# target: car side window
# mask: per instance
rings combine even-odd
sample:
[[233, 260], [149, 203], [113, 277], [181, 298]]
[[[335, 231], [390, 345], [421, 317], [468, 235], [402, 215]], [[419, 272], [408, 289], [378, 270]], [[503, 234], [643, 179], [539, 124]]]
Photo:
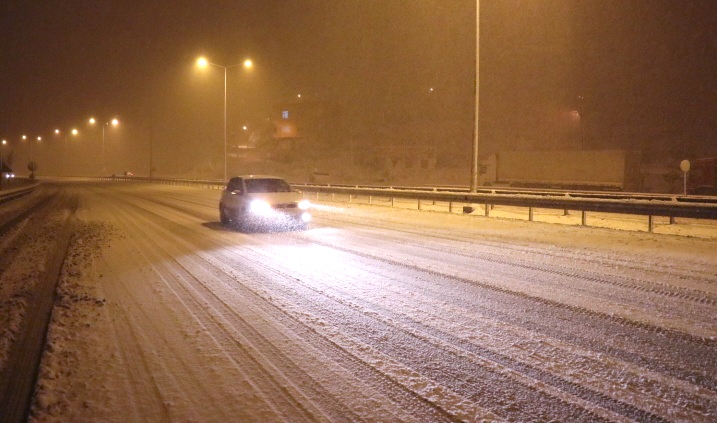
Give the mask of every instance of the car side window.
[[240, 178], [231, 178], [229, 182], [227, 187], [227, 191], [231, 192], [235, 191], [241, 193], [243, 192], [242, 183], [242, 179]]

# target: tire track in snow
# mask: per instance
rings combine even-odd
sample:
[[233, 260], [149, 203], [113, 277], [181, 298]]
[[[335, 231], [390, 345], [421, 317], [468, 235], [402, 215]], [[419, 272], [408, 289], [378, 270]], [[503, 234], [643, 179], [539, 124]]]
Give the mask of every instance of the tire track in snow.
[[[321, 339], [317, 339], [316, 333], [312, 331], [308, 328], [301, 324], [297, 326], [298, 321], [292, 319], [293, 325], [291, 325], [294, 332], [298, 332], [300, 337], [303, 338], [311, 337], [315, 341], [321, 344], [325, 344], [329, 340]], [[163, 223], [160, 225], [156, 225], [157, 228], [165, 228], [169, 226], [173, 227], [172, 233], [175, 234], [185, 232], [186, 228], [173, 222], [168, 221]], [[348, 357], [346, 351], [341, 350], [340, 357], [338, 361], [344, 365], [348, 362], [351, 363], [352, 361], [356, 364], [360, 365], [365, 363], [358, 362], [357, 363], [355, 359], [351, 360], [352, 357]], [[285, 322], [287, 317], [292, 318], [283, 312], [279, 309], [272, 305], [271, 308], [274, 312], [273, 313], [274, 316], [281, 319]], [[261, 296], [257, 297], [256, 293], [252, 291], [242, 291], [243, 296], [251, 296], [256, 297], [257, 303], [261, 303], [265, 302]], [[154, 219], [155, 218], [167, 219], [165, 216], [158, 215], [151, 211], [144, 210], [147, 215], [153, 215]], [[221, 278], [221, 277], [226, 277], [226, 274], [232, 270], [224, 268], [217, 276]], [[409, 408], [413, 409], [420, 408], [420, 403], [414, 403], [412, 404], [405, 404], [410, 406]], [[433, 421], [441, 421], [444, 419], [440, 418], [440, 414], [434, 415]], [[323, 345], [322, 351], [326, 355], [328, 351], [326, 347], [332, 345], [331, 344], [327, 345]], [[175, 242], [182, 242], [182, 237], [178, 236]], [[357, 374], [365, 374], [365, 369], [364, 369]], [[242, 285], [237, 285], [236, 289], [242, 288]], [[395, 399], [401, 396], [402, 394], [393, 397]], [[252, 342], [254, 342], [258, 339], [254, 338], [253, 337]], [[385, 381], [382, 387], [386, 389]], [[257, 276], [261, 278], [261, 275], [257, 275]], [[356, 366], [353, 370], [357, 370]], [[431, 413], [427, 413], [427, 415], [431, 415]], [[277, 310], [281, 313], [276, 313]], [[216, 260], [214, 264], [217, 264]], [[339, 420], [344, 420], [343, 418]]]
[[[582, 338], [588, 341], [581, 344], [587, 348], [602, 350], [623, 360], [636, 363], [649, 369], [668, 374], [715, 391], [717, 387], [717, 368], [709, 361], [710, 357], [717, 357], [717, 341], [708, 339], [618, 316], [601, 313], [596, 311], [535, 296], [486, 283], [442, 273], [434, 269], [427, 269], [418, 265], [406, 263], [389, 256], [348, 248], [345, 244], [340, 246], [311, 238], [311, 242], [341, 251], [404, 268], [410, 268], [423, 275], [427, 274], [450, 281], [462, 283], [517, 299], [525, 300], [553, 311], [534, 313], [544, 319], [554, 320], [558, 329], [561, 322], [574, 321], [580, 316], [594, 322], [588, 326], [600, 331], [599, 336], [585, 337], [575, 333], [561, 334], [549, 324], [539, 325], [529, 323], [531, 319], [526, 319], [521, 324], [540, 332], [546, 332], [570, 343]], [[625, 351], [605, 345], [605, 336], [632, 339], [635, 344], [650, 345], [653, 352], [651, 356], [645, 357], [639, 350]], [[684, 351], [691, 351], [693, 355], [701, 359], [699, 363], [678, 368], [673, 365], [684, 359]], [[623, 334], [614, 327], [623, 327], [631, 332]], [[606, 330], [601, 328], [608, 322], [612, 328]], [[566, 316], [554, 317], [558, 310]], [[659, 357], [654, 351], [662, 351]], [[517, 324], [518, 319], [509, 319]], [[675, 344], [684, 346], [679, 349]], [[586, 326], [580, 327], [585, 332]], [[455, 301], [462, 301], [459, 297]]]
[[[159, 216], [132, 204], [125, 222], [126, 227], [133, 227], [136, 235], [134, 244], [155, 273], [160, 276], [163, 286], [179, 301], [183, 308], [202, 328], [202, 332], [212, 338], [216, 346], [221, 350], [224, 357], [234, 363], [236, 369], [250, 368], [242, 371], [244, 379], [258, 392], [262, 392], [266, 402], [274, 405], [276, 415], [297, 417], [304, 414], [304, 420], [309, 420], [303, 407], [284, 391], [282, 385], [257, 362], [249, 350], [230, 333], [226, 324], [221, 322], [221, 318], [211, 312], [211, 304], [196, 297], [197, 292], [191, 283], [200, 283], [192, 274], [188, 274], [174, 259], [180, 255], [174, 254], [167, 249], [175, 240], [170, 240], [166, 243], [157, 241], [166, 239], [166, 233], [156, 221], [151, 221], [147, 216], [156, 218]], [[199, 368], [194, 366], [186, 368], [185, 374], [195, 373]], [[158, 236], [150, 237], [146, 236], [148, 227]], [[205, 386], [205, 398], [211, 398], [210, 388]], [[189, 396], [195, 388], [187, 386], [184, 390]], [[175, 349], [180, 349], [181, 345], [172, 347], [171, 340], [164, 343]], [[226, 345], [238, 346], [230, 352], [226, 350]], [[264, 373], [264, 377], [255, 380], [255, 375]], [[198, 385], [204, 385], [206, 381], [197, 379]], [[221, 410], [221, 404], [214, 404], [215, 409]], [[174, 354], [175, 358], [181, 359], [179, 354]], [[251, 419], [251, 413], [244, 417]], [[234, 357], [238, 352], [240, 357]]]
[[[544, 394], [549, 390], [537, 387], [543, 384], [554, 386], [559, 390], [628, 418], [640, 421], [666, 421], [658, 416], [621, 401], [507, 357], [475, 345], [468, 348], [471, 344], [417, 322], [406, 325], [406, 317], [344, 292], [336, 295], [329, 295], [330, 283], [324, 284], [321, 289], [313, 287], [302, 278], [288, 274], [283, 276], [294, 279], [296, 283], [313, 292], [317, 299], [313, 301], [312, 314], [320, 315], [330, 308], [330, 314], [337, 314], [337, 306], [349, 307], [352, 316], [341, 319], [347, 322], [359, 322], [370, 318], [374, 324], [365, 324], [353, 332], [353, 336], [369, 343], [372, 339], [365, 339], [367, 333], [393, 333], [385, 338], [393, 340], [402, 339], [400, 347], [391, 349], [393, 355], [408, 348], [412, 353], [402, 356], [404, 363], [433, 376], [447, 386], [464, 388], [458, 392], [489, 410], [510, 420], [547, 420], [555, 418], [565, 421], [602, 421], [594, 411], [576, 409], [574, 405], [552, 392], [553, 398], [532, 399], [521, 405], [507, 403], [502, 398], [509, 393], [519, 392], [526, 397]], [[428, 369], [424, 363], [417, 363], [411, 356], [422, 357], [421, 350], [427, 343], [439, 351], [427, 355], [440, 355], [444, 363], [449, 356], [455, 361], [450, 364]], [[439, 375], [447, 369], [472, 369], [460, 374]], [[465, 362], [464, 352], [474, 353], [480, 360], [472, 362]], [[498, 394], [487, 391], [484, 380], [490, 380], [491, 390], [502, 384]], [[334, 307], [322, 306], [326, 301], [325, 296], [334, 301]], [[381, 330], [373, 327], [380, 322], [384, 326]], [[309, 297], [305, 292], [293, 297]], [[518, 404], [521, 399], [513, 395], [514, 401]], [[331, 316], [324, 314], [324, 318], [331, 321]], [[413, 343], [419, 343], [412, 348], [407, 347]], [[282, 271], [271, 267], [277, 274]], [[306, 307], [305, 302], [296, 307]], [[456, 355], [454, 348], [462, 353]], [[428, 339], [441, 341], [432, 343]], [[520, 414], [529, 410], [531, 414]], [[255, 260], [259, 265], [263, 260]], [[554, 408], [562, 408], [558, 413]], [[472, 383], [464, 382], [468, 378]], [[319, 277], [314, 280], [324, 280]]]
[[[414, 270], [418, 272], [422, 272], [425, 273], [426, 271], [426, 269], [424, 269], [419, 266], [417, 267], [415, 267]], [[266, 274], [266, 272], [262, 272], [258, 275], [261, 276]], [[373, 259], [374, 261], [375, 257], [371, 259], [372, 261]], [[445, 275], [438, 275], [441, 276], [447, 276]], [[329, 248], [334, 248], [333, 246]], [[542, 328], [538, 328], [536, 329], [540, 329]], [[400, 264], [399, 262], [398, 264]], [[508, 292], [510, 292], [509, 290]], [[429, 273], [430, 275], [430, 272]]]
[[[608, 257], [594, 251], [589, 255], [590, 259], [553, 249], [549, 253], [532, 247], [509, 244], [489, 239], [494, 237], [481, 235], [479, 242], [474, 238], [464, 237], [457, 235], [447, 235], [430, 229], [418, 231], [414, 227], [404, 228], [385, 227], [354, 222], [350, 222], [350, 226], [388, 229], [393, 233], [387, 235], [392, 241], [404, 245], [415, 245], [415, 237], [418, 236], [438, 246], [428, 246], [423, 241], [420, 247], [436, 251], [445, 252], [445, 248], [438, 244], [435, 239], [461, 243], [452, 247], [452, 252], [468, 257], [490, 261], [558, 275], [575, 277], [627, 289], [656, 294], [669, 298], [676, 298], [700, 304], [717, 305], [717, 295], [710, 292], [676, 286], [650, 280], [648, 278], [640, 279], [623, 275], [611, 275], [612, 279], [608, 279], [594, 272], [587, 271], [584, 267], [552, 263], [549, 267], [535, 263], [552, 259], [558, 258], [585, 265], [597, 265], [616, 267], [671, 276], [676, 279], [688, 277], [706, 284], [717, 284], [716, 275], [707, 273], [696, 275], [694, 269], [687, 270], [688, 273], [678, 272], [672, 267], [663, 266], [659, 263], [650, 263], [649, 267], [638, 266], [636, 260], [625, 260], [616, 255]], [[498, 253], [476, 250], [476, 246], [501, 251]], [[541, 257], [535, 260], [522, 259], [527, 255]], [[407, 239], [401, 234], [409, 234], [412, 239]], [[500, 258], [506, 256], [512, 257], [510, 261]], [[332, 219], [346, 224], [343, 220]]]

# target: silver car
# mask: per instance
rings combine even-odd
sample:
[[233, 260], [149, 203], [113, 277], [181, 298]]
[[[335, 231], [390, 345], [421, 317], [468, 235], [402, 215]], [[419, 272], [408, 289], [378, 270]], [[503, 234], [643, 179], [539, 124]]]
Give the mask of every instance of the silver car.
[[251, 225], [278, 228], [306, 228], [311, 218], [309, 211], [310, 202], [302, 197], [301, 193], [292, 189], [290, 185], [280, 177], [264, 175], [246, 175], [231, 178], [223, 191], [219, 205], [220, 222], [224, 225], [231, 225], [240, 229], [244, 229]]

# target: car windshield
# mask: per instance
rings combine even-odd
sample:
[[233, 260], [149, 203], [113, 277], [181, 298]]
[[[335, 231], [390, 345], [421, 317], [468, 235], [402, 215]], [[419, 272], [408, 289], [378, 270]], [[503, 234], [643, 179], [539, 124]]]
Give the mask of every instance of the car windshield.
[[290, 192], [291, 189], [287, 182], [281, 179], [246, 179], [245, 182], [246, 188], [248, 193], [259, 193], [282, 192]]

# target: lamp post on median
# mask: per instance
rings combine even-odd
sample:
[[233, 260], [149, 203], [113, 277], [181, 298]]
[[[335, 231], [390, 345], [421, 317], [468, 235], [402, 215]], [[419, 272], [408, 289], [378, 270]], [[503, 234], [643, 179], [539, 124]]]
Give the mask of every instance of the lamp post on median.
[[[35, 179], [35, 172], [37, 169], [37, 165], [34, 160], [33, 143], [31, 139], [30, 142], [30, 162], [28, 166], [31, 173], [31, 179]], [[42, 137], [40, 136], [39, 135], [36, 139], [38, 144], [42, 141]]]
[[243, 63], [230, 66], [224, 66], [209, 62], [205, 57], [200, 57], [196, 62], [198, 67], [205, 68], [210, 65], [224, 69], [224, 103], [223, 107], [224, 113], [224, 167], [223, 180], [227, 182], [227, 69], [242, 66], [246, 69], [250, 69], [254, 66], [250, 59], [245, 59]]
[[[116, 126], [120, 123], [117, 118], [113, 118], [110, 122], [105, 122], [102, 126], [102, 175], [104, 176], [106, 172], [106, 165], [105, 144], [105, 128], [109, 126], [109, 125]], [[89, 121], [90, 124], [93, 125], [97, 122], [94, 118], [90, 118]]]
[[[65, 176], [69, 176], [68, 163], [68, 151], [69, 135], [76, 136], [80, 133], [77, 129], [73, 128], [73, 129], [64, 135], [65, 152], [64, 153], [64, 170]], [[59, 135], [61, 131], [57, 130], [54, 132]]]

